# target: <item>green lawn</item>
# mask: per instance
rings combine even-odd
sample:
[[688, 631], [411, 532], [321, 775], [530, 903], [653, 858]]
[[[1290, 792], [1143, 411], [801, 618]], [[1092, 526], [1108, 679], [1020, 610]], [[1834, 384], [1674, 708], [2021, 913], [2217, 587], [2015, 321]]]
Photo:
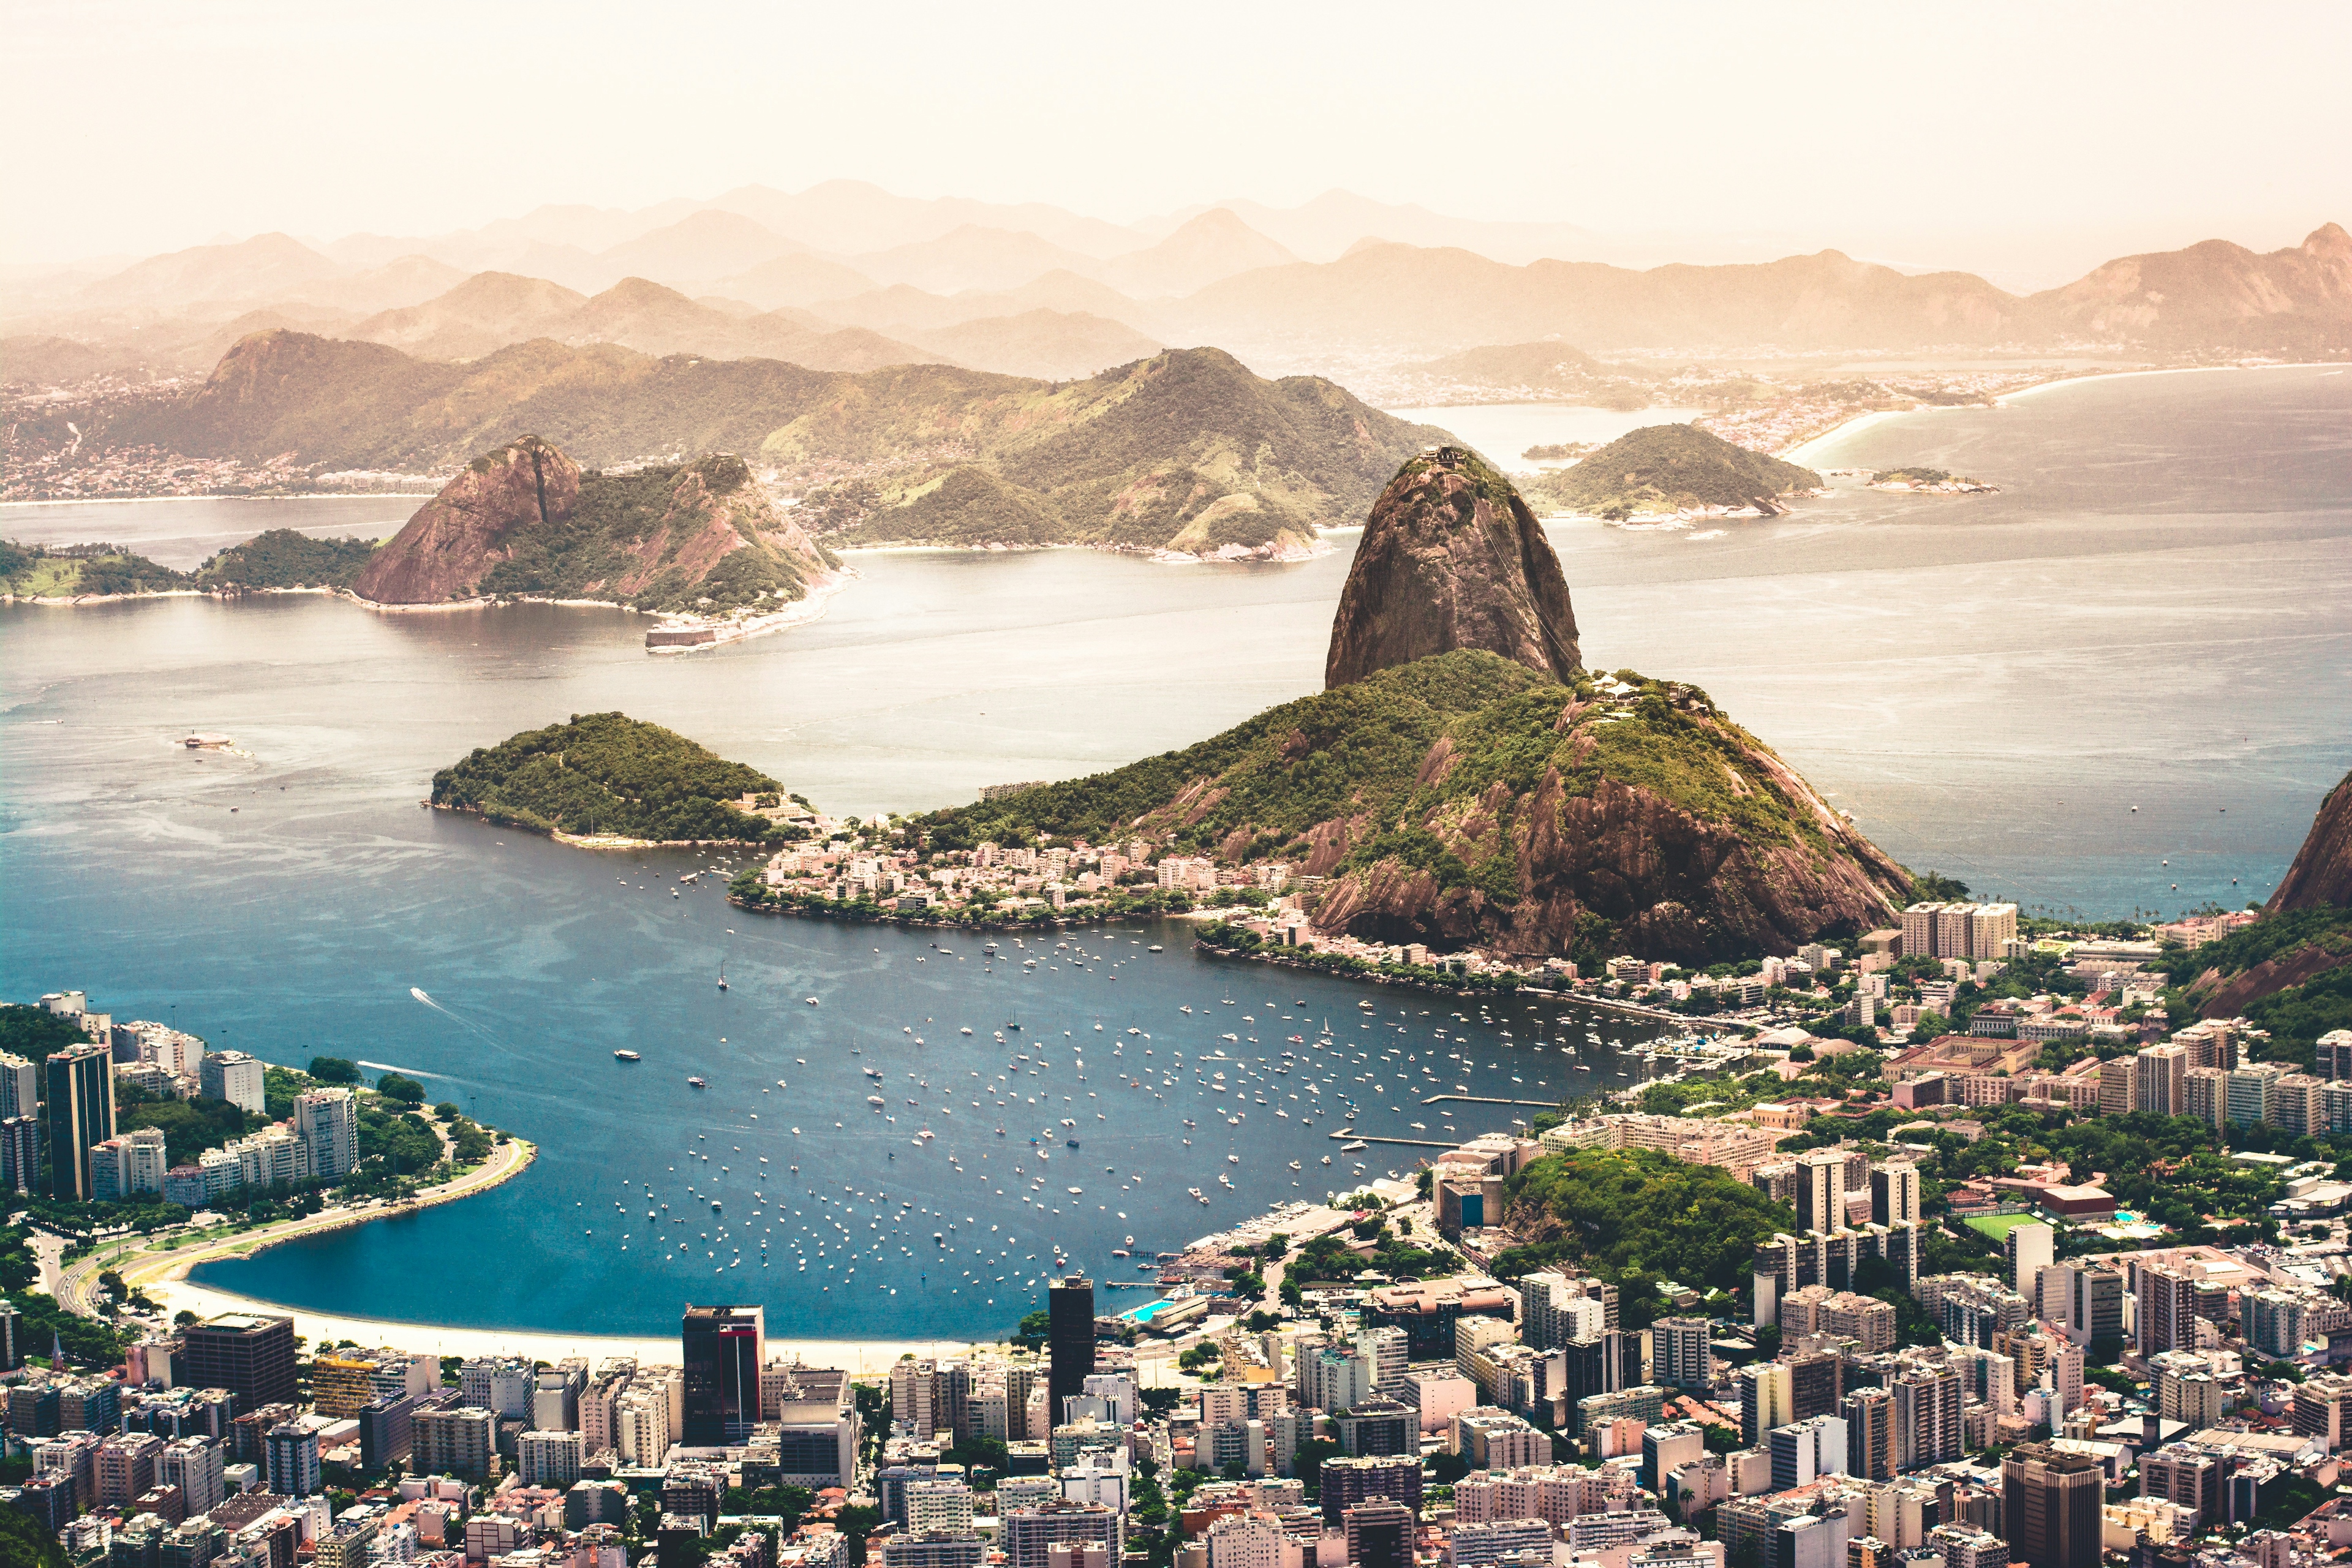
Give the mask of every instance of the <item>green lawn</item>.
[[2041, 1222], [2032, 1215], [2000, 1215], [1970, 1217], [1965, 1223], [1998, 1243], [2005, 1243], [2008, 1232], [2018, 1226]]

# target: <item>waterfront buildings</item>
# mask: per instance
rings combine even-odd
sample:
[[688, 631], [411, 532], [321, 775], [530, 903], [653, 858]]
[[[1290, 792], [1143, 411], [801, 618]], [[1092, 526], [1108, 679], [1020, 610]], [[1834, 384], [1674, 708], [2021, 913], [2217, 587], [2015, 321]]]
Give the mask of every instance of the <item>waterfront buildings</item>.
[[294, 1321], [289, 1315], [224, 1314], [184, 1328], [179, 1360], [184, 1383], [198, 1387], [219, 1387], [234, 1394], [239, 1412], [293, 1402], [297, 1390]]
[[693, 1446], [743, 1441], [760, 1419], [761, 1375], [764, 1361], [764, 1310], [758, 1306], [688, 1307], [682, 1327], [684, 1366], [684, 1414], [682, 1440]]

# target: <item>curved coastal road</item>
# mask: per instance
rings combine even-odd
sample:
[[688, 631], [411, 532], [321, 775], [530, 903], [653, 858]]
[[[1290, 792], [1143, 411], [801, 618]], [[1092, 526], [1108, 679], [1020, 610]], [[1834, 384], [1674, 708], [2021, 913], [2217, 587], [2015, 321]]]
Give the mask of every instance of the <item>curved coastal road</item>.
[[[151, 1239], [136, 1238], [104, 1245], [66, 1268], [55, 1295], [60, 1305], [79, 1316], [96, 1317], [97, 1276], [110, 1268], [119, 1272], [132, 1291], [197, 1264], [246, 1255], [263, 1247], [359, 1222], [457, 1200], [494, 1186], [520, 1172], [536, 1155], [536, 1146], [511, 1137], [493, 1148], [490, 1157], [478, 1167], [441, 1185], [422, 1189], [414, 1198], [390, 1205], [375, 1199], [357, 1205], [331, 1206], [313, 1215], [278, 1222], [257, 1229], [221, 1234], [216, 1238], [188, 1244], [189, 1232], [181, 1230]], [[166, 1249], [158, 1243], [176, 1239], [183, 1245]]]

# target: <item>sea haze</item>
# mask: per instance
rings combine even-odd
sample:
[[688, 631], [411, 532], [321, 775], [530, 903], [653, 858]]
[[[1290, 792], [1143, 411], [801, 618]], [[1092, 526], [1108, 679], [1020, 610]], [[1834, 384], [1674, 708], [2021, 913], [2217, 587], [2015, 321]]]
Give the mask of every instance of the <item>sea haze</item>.
[[[520, 1328], [659, 1332], [688, 1296], [771, 1300], [797, 1334], [960, 1335], [1009, 1325], [1054, 1244], [1097, 1270], [1124, 1237], [1163, 1249], [1273, 1201], [1329, 1190], [1324, 1135], [1251, 1104], [1240, 1129], [1210, 1118], [1188, 1071], [1166, 1105], [1060, 1058], [1089, 1038], [1196, 1056], [1233, 1031], [1272, 1063], [1310, 1020], [1450, 1068], [1450, 1005], [1372, 991], [1386, 1026], [1357, 1030], [1356, 987], [1195, 956], [1167, 929], [1080, 938], [1102, 965], [980, 976], [977, 942], [741, 915], [707, 888], [668, 896], [693, 858], [594, 856], [417, 808], [435, 767], [522, 728], [606, 708], [673, 726], [845, 815], [964, 802], [984, 783], [1073, 776], [1184, 744], [1317, 686], [1351, 535], [1339, 554], [1291, 566], [1176, 568], [1084, 552], [874, 554], [814, 625], [687, 658], [646, 658], [641, 616], [550, 607], [381, 616], [313, 595], [0, 609], [0, 976], [10, 999], [79, 985], [118, 1016], [162, 1016], [281, 1063], [327, 1052], [434, 1074], [427, 1089], [543, 1144], [533, 1172], [493, 1194], [207, 1270], [207, 1282], [315, 1309]], [[1899, 858], [2029, 904], [2104, 914], [2263, 897], [2352, 752], [2352, 375], [2293, 368], [2117, 379], [1877, 423], [1811, 455], [1817, 464], [1927, 462], [2000, 484], [1999, 497], [1928, 499], [1842, 488], [1788, 518], [1654, 532], [1556, 524], [1590, 664], [1696, 680]], [[1047, 1163], [1066, 1213], [1042, 1216], [1003, 1176], [1014, 1138], [1060, 1121], [1024, 1101], [1003, 1144], [943, 1096], [1014, 1065], [989, 1037], [1010, 1017], [1043, 1044], [1083, 1147]], [[912, 1216], [850, 1289], [833, 1247], [803, 1275], [762, 1206], [763, 1271], [743, 1205], [759, 1157], [803, 1167], [790, 1226], [866, 1228], [884, 1208]], [[1477, 1084], [1559, 1085], [1547, 1039], [1583, 1040], [1581, 1021], [1501, 1012], [1472, 1034]], [[90, 539], [193, 536], [168, 504], [84, 508]], [[691, 1252], [644, 1239], [643, 1182], [694, 1223]], [[1440, 1108], [1401, 1097], [1365, 1110], [1399, 1136], [1438, 1136]], [[1021, 1239], [1020, 1253], [938, 1264], [931, 1233]], [[341, 502], [271, 502], [268, 525], [346, 527]], [[723, 1198], [727, 1242], [685, 1199], [686, 1180]], [[234, 754], [192, 753], [173, 742], [198, 728], [232, 735]], [[861, 1068], [877, 1055], [892, 1085], [877, 1125]], [[1526, 1111], [1454, 1105], [1463, 1135]]]

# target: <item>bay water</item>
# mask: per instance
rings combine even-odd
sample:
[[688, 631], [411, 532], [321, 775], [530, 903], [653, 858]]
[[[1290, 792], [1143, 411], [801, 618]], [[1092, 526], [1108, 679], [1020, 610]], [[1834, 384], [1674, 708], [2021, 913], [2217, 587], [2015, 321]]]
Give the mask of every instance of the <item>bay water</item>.
[[[724, 907], [690, 855], [585, 853], [418, 808], [435, 768], [520, 729], [605, 709], [670, 725], [844, 815], [968, 801], [983, 784], [1076, 775], [1181, 745], [1316, 687], [1352, 535], [1336, 554], [1293, 565], [1172, 567], [1088, 552], [871, 554], [816, 623], [688, 658], [647, 658], [641, 616], [551, 606], [385, 616], [313, 595], [0, 611], [0, 995], [80, 986], [118, 1016], [158, 1016], [278, 1062], [331, 1053], [424, 1074], [428, 1091], [542, 1145], [531, 1172], [491, 1194], [204, 1269], [205, 1283], [316, 1310], [489, 1327], [658, 1333], [688, 1298], [767, 1300], [781, 1334], [900, 1338], [995, 1331], [1025, 1311], [1054, 1250], [1101, 1274], [1276, 1203], [1410, 1164], [1414, 1149], [1380, 1144], [1327, 1169], [1335, 1124], [1300, 1117], [1303, 1046], [1333, 1026], [1315, 1098], [1351, 1094], [1368, 1132], [1435, 1142], [1533, 1114], [1402, 1089], [1527, 1100], [1638, 1075], [1641, 1036], [1548, 1004], [1492, 1010], [1195, 955], [1179, 928], [1142, 927], [987, 962], [974, 938], [750, 916]], [[2352, 753], [2352, 376], [2300, 368], [2115, 379], [1874, 423], [1808, 455], [1814, 465], [1928, 463], [2000, 484], [2000, 496], [1934, 499], [1840, 487], [1786, 518], [1651, 532], [1556, 523], [1589, 665], [1691, 679], [1794, 763], [1896, 858], [2034, 908], [2105, 915], [2265, 897]], [[86, 538], [212, 537], [136, 508], [94, 508]], [[343, 532], [342, 500], [266, 504], [277, 525]], [[196, 730], [230, 734], [228, 754], [178, 745]]]

